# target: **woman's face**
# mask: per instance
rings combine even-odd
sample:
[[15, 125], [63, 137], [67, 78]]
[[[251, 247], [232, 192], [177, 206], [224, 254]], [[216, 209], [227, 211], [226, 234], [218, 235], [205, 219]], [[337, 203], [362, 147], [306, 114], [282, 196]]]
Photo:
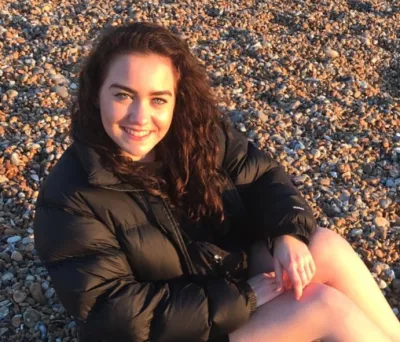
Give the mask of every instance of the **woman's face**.
[[108, 73], [99, 93], [99, 103], [102, 123], [106, 132], [121, 149], [135, 161], [154, 161], [154, 148], [165, 136], [171, 125], [175, 103], [175, 85], [174, 68], [171, 60], [167, 57], [154, 54], [135, 54], [124, 54], [115, 58], [109, 67]]

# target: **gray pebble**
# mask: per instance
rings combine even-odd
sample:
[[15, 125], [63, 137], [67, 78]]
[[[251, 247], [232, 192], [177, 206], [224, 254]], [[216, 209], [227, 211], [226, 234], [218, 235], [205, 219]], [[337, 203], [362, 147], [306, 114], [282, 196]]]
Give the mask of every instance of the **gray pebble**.
[[49, 299], [54, 296], [55, 292], [54, 288], [50, 288], [45, 292], [44, 296], [48, 299]]
[[27, 309], [23, 314], [23, 318], [24, 322], [29, 328], [33, 328], [39, 321], [41, 319], [41, 315], [37, 310], [33, 309]]
[[23, 257], [21, 253], [17, 251], [13, 251], [11, 255], [11, 259], [12, 259], [18, 262], [18, 261], [22, 261], [23, 259]]
[[13, 298], [16, 303], [20, 303], [24, 301], [27, 297], [27, 294], [25, 292], [21, 291], [16, 291], [15, 293], [14, 291]]
[[8, 307], [4, 306], [2, 307], [0, 307], [0, 320], [2, 320], [8, 316], [9, 315], [9, 311]]
[[352, 229], [350, 233], [350, 235], [354, 237], [354, 236], [358, 236], [363, 234], [363, 230], [361, 229]]
[[9, 281], [13, 279], [14, 277], [14, 275], [12, 273], [8, 272], [7, 272], [3, 274], [1, 278], [2, 281]]
[[64, 98], [68, 98], [69, 95], [68, 90], [65, 86], [57, 86], [56, 88], [56, 92], [60, 97]]

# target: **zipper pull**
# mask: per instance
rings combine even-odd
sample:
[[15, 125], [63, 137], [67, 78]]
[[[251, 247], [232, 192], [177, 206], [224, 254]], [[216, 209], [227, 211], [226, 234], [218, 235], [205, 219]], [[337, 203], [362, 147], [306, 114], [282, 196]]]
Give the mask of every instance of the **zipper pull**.
[[222, 257], [220, 255], [216, 254], [214, 256], [214, 261], [217, 265], [222, 266]]

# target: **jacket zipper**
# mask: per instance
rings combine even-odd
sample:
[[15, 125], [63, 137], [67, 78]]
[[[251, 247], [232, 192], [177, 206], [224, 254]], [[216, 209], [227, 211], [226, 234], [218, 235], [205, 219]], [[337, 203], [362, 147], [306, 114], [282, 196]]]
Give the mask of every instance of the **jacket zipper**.
[[[195, 274], [194, 269], [194, 267], [192, 263], [181, 234], [180, 234], [178, 225], [171, 212], [167, 204], [164, 199], [161, 199], [163, 203], [163, 206], [170, 221], [174, 230], [176, 237], [176, 241], [178, 244], [181, 250], [187, 266], [189, 273], [193, 275]], [[127, 190], [117, 189], [110, 187], [105, 186], [101, 186], [101, 187], [106, 189], [111, 190], [122, 192], [143, 192], [140, 190]], [[154, 214], [153, 216], [156, 218], [158, 225], [162, 227], [162, 226], [158, 221]], [[149, 210], [152, 210], [151, 206]]]
[[178, 223], [176, 221], [168, 205], [164, 199], [161, 199], [163, 203], [164, 208], [173, 227], [175, 232], [175, 234], [183, 254], [184, 258], [186, 259], [186, 263], [188, 267], [189, 271], [189, 273], [193, 275], [195, 274], [194, 267], [191, 260], [181, 233], [179, 229]]

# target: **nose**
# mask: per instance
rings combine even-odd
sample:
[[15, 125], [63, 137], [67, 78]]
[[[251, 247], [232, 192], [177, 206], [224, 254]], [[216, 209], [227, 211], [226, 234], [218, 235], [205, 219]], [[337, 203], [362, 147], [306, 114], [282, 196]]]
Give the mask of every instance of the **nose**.
[[139, 101], [134, 101], [130, 107], [129, 110], [129, 121], [134, 124], [136, 124], [140, 126], [144, 126], [145, 125], [149, 122], [150, 118], [150, 111], [149, 109], [143, 102]]

